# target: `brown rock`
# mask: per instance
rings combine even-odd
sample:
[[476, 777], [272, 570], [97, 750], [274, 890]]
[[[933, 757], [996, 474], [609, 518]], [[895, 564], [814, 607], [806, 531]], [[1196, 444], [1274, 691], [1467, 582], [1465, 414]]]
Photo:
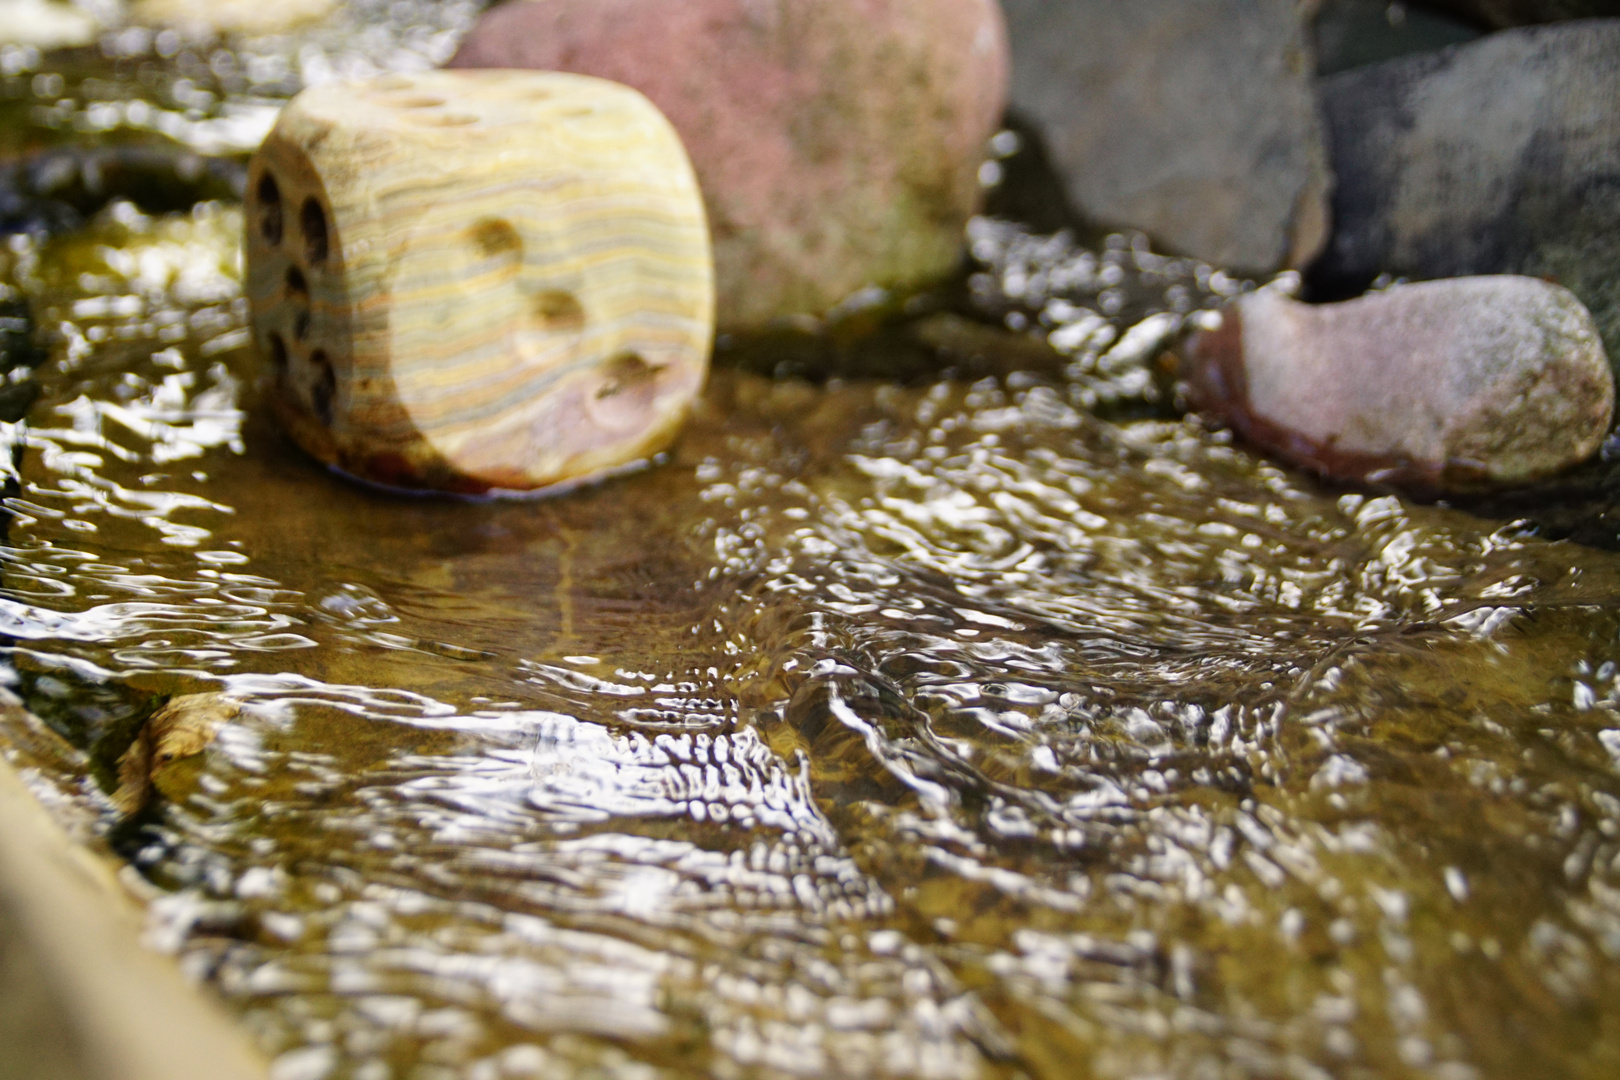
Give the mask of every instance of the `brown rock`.
[[686, 143], [707, 202], [715, 249], [721, 330], [756, 328], [787, 315], [820, 315], [863, 286], [906, 289], [942, 276], [958, 265], [964, 225], [981, 201], [977, 170], [1003, 112], [1007, 64], [1004, 28], [996, 0], [682, 0], [516, 0], [486, 13], [449, 66], [538, 68], [599, 76], [640, 89], [668, 116]]
[[1604, 350], [1589, 313], [1567, 289], [1528, 277], [1488, 276], [1403, 285], [1340, 304], [1306, 305], [1269, 290], [1246, 295], [1224, 312], [1220, 327], [1201, 332], [1189, 343], [1186, 375], [1196, 405], [1221, 416], [1247, 438], [1291, 461], [1339, 479], [1403, 483], [1440, 491], [1522, 483], [1549, 476], [1596, 453], [1612, 421], [1615, 391]]

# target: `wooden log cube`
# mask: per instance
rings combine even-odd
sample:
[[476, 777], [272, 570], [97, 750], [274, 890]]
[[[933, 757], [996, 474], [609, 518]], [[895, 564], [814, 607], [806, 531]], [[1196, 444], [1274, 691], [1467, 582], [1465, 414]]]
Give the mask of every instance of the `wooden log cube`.
[[312, 456], [359, 477], [382, 484], [463, 492], [539, 489], [600, 476], [653, 456], [671, 442], [706, 376], [713, 334], [714, 266], [701, 195], [681, 142], [659, 111], [634, 90], [592, 77], [515, 71], [456, 71], [385, 77], [306, 90], [291, 101], [250, 165], [247, 205], [247, 289], [255, 338], [265, 362], [268, 398], [287, 431]]

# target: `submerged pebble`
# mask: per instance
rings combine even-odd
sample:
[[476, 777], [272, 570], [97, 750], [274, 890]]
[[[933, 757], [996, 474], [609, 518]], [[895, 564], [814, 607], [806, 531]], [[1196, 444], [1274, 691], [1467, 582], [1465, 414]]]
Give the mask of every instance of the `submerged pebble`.
[[1489, 276], [1404, 285], [1344, 303], [1312, 306], [1267, 289], [1244, 296], [1223, 314], [1219, 327], [1201, 332], [1189, 343], [1187, 376], [1196, 404], [1223, 417], [1244, 436], [1286, 458], [1339, 479], [1405, 483], [1441, 490], [1523, 483], [1550, 476], [1596, 453], [1613, 417], [1614, 387], [1604, 350], [1588, 312], [1569, 291], [1525, 276]]
[[111, 796], [114, 805], [126, 815], [138, 812], [151, 798], [154, 782], [165, 768], [176, 761], [201, 753], [214, 741], [222, 727], [240, 714], [242, 702], [238, 699], [222, 693], [196, 693], [175, 698], [156, 711], [142, 727], [118, 763], [118, 787]]

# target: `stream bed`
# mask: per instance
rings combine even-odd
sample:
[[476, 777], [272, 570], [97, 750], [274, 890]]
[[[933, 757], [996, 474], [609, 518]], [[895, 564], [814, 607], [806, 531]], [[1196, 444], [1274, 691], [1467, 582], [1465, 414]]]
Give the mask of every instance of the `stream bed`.
[[[0, 250], [13, 456], [0, 605], [13, 689], [74, 752], [25, 754], [43, 794], [80, 807], [151, 888], [149, 939], [230, 1002], [272, 1057], [276, 1080], [781, 1077], [1012, 1078], [1613, 1078], [1620, 1068], [1620, 554], [1540, 536], [1533, 527], [1370, 491], [1333, 489], [1270, 462], [1164, 400], [1150, 366], [1109, 348], [1248, 287], [1116, 236], [1088, 246], [983, 218], [970, 236], [978, 269], [959, 302], [859, 347], [925, 353], [952, 375], [864, 378], [722, 362], [678, 446], [647, 470], [559, 498], [488, 503], [398, 496], [347, 483], [300, 456], [260, 409], [240, 285], [241, 209], [227, 196], [164, 212], [117, 198], [50, 232], [15, 232]], [[127, 820], [111, 804], [117, 757], [165, 698], [216, 690], [247, 703], [204, 754], [161, 771], [153, 803]], [[1072, 330], [1062, 357], [994, 327], [1045, 320]], [[37, 73], [20, 72], [10, 101], [39, 110]]]

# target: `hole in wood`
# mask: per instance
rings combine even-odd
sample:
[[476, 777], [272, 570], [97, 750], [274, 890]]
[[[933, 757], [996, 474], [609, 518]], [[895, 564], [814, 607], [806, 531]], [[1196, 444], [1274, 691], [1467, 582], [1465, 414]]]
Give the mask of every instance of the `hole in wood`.
[[306, 258], [312, 264], [320, 264], [327, 258], [329, 247], [328, 228], [326, 216], [319, 203], [313, 196], [305, 200], [300, 211], [300, 225], [304, 240]]
[[278, 381], [283, 381], [286, 376], [288, 361], [288, 351], [284, 342], [279, 334], [271, 333], [267, 335], [266, 346], [274, 377]]
[[482, 219], [469, 230], [473, 245], [484, 259], [520, 259], [523, 251], [522, 239], [515, 228], [507, 221], [499, 219]]
[[281, 195], [278, 184], [270, 173], [266, 172], [260, 179], [256, 188], [257, 214], [260, 233], [264, 240], [273, 247], [281, 243], [284, 233], [283, 212]]
[[330, 425], [332, 420], [332, 409], [335, 392], [335, 374], [327, 354], [322, 349], [316, 349], [310, 354], [309, 363], [312, 369], [309, 390], [311, 407], [319, 421], [324, 425]]
[[641, 356], [631, 353], [627, 353], [612, 359], [604, 368], [603, 379], [594, 396], [599, 401], [622, 396], [630, 396], [646, 390], [656, 381], [661, 369], [649, 364]]
[[630, 432], [644, 426], [660, 395], [662, 369], [651, 364], [635, 353], [626, 352], [613, 358], [599, 369], [597, 388], [584, 400], [585, 411], [595, 425], [604, 431], [619, 433]]
[[286, 286], [290, 294], [294, 296], [307, 298], [309, 292], [306, 277], [298, 267], [294, 266], [288, 269], [286, 276]]
[[586, 320], [585, 312], [579, 300], [572, 293], [562, 290], [546, 290], [535, 295], [531, 303], [531, 310], [535, 319], [547, 330], [576, 332], [584, 327]]

